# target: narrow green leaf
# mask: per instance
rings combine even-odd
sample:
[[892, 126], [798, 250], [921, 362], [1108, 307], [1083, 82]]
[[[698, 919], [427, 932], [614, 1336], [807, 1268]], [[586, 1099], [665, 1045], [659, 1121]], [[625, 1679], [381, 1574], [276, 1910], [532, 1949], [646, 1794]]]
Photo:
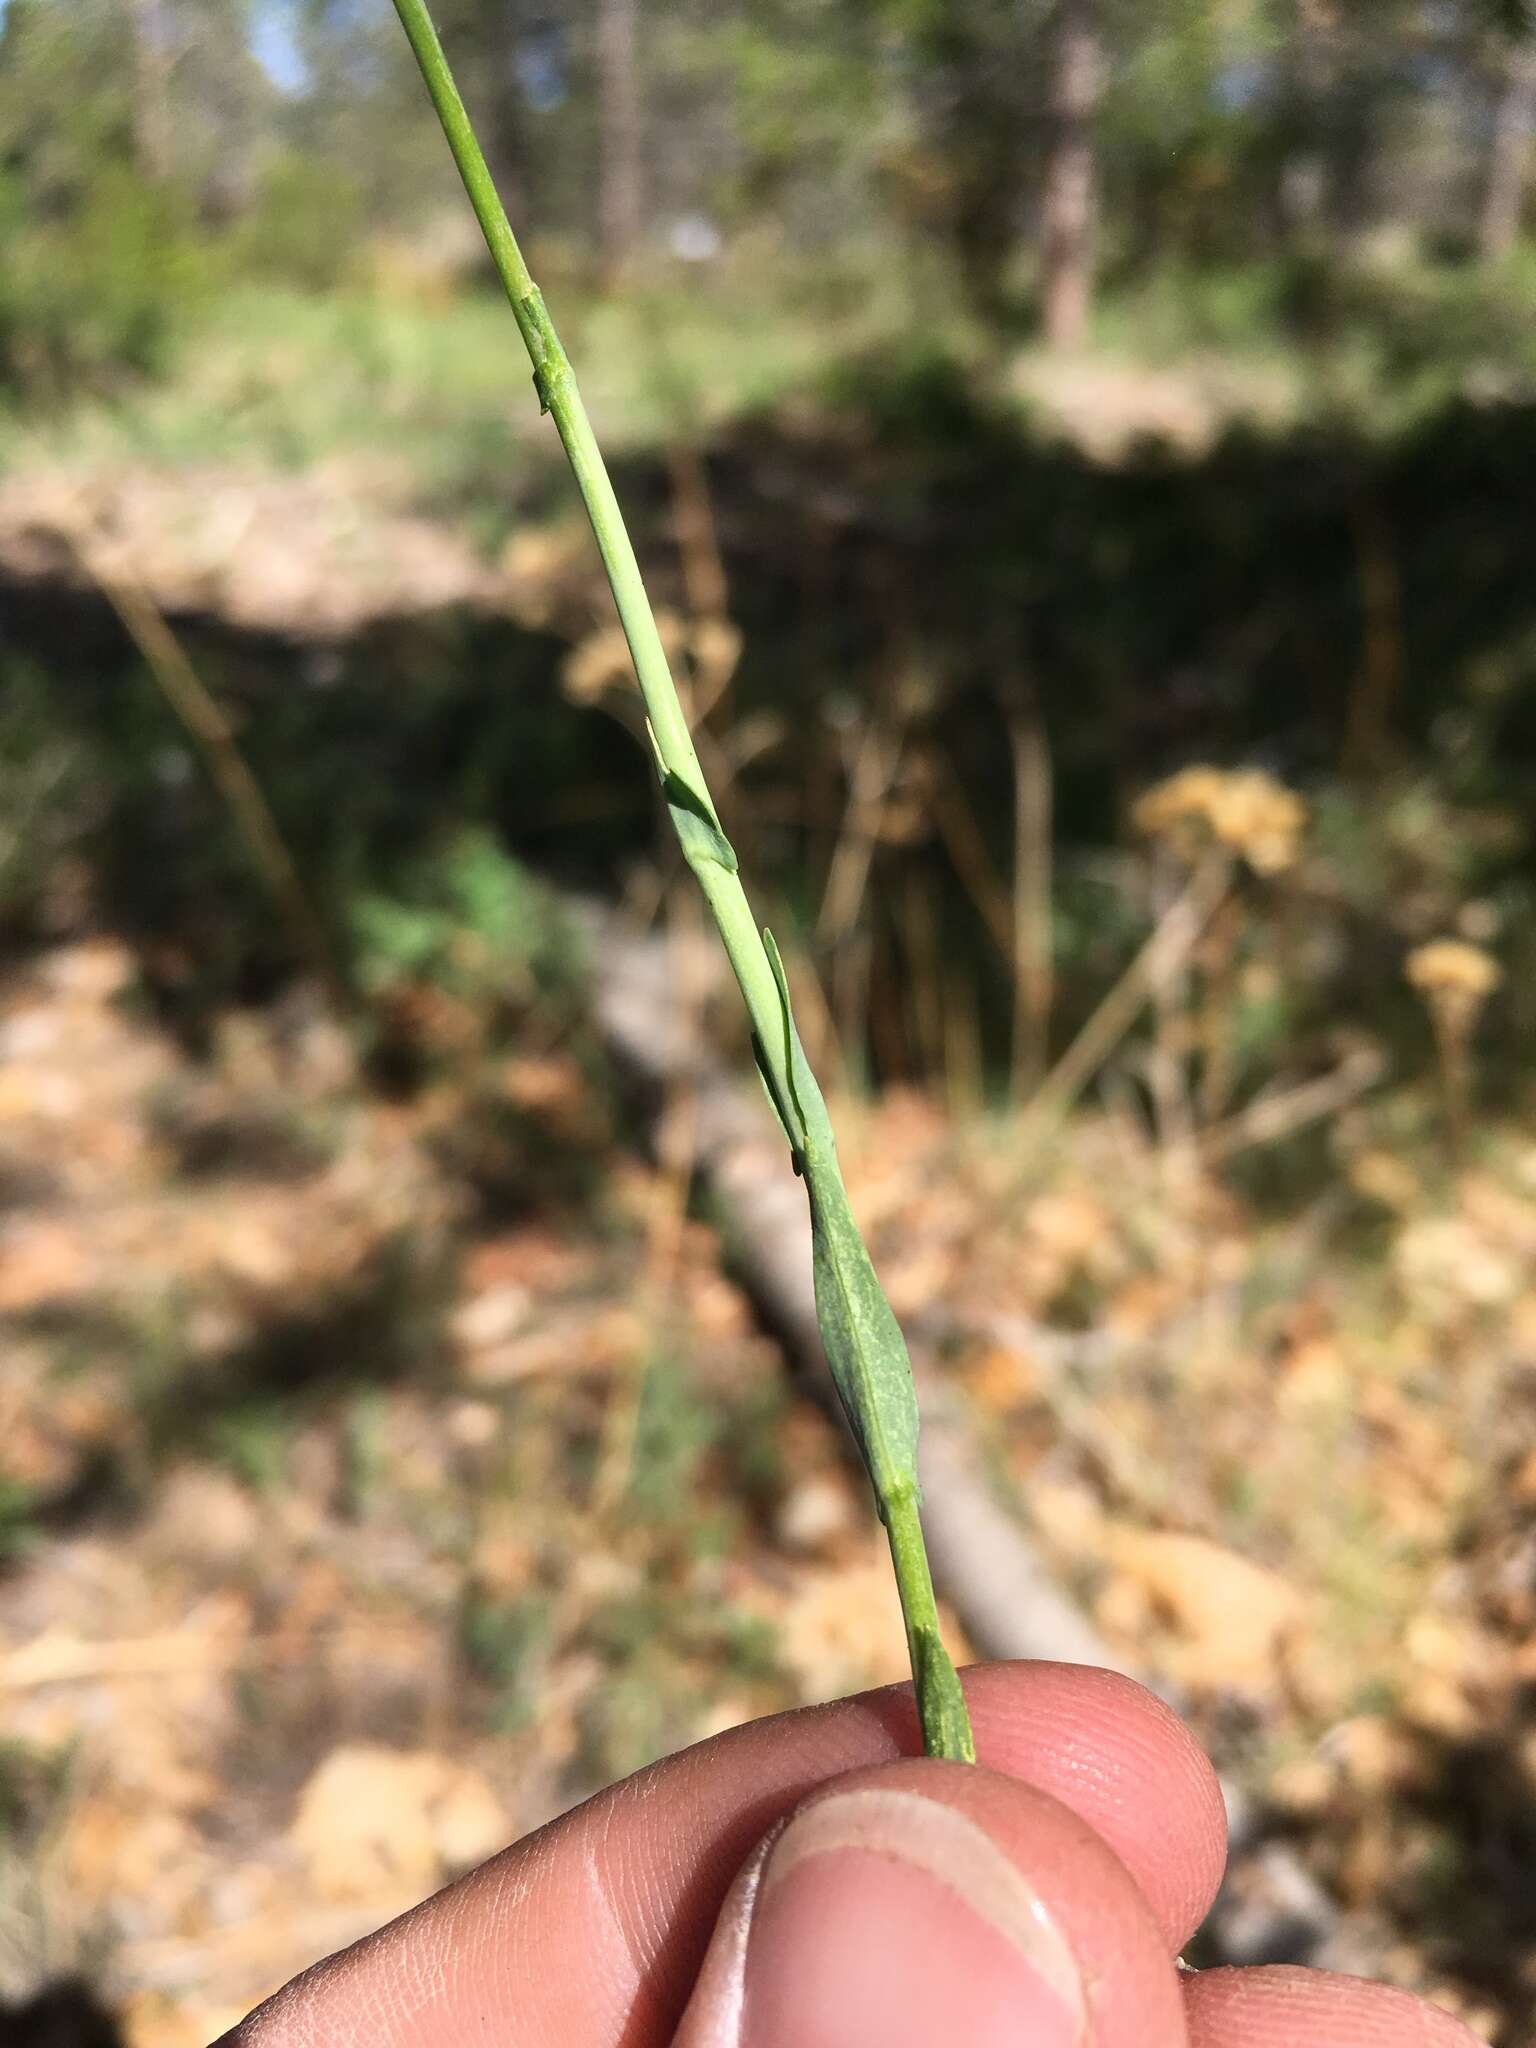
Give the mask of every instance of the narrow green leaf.
[[906, 1343], [859, 1233], [828, 1142], [813, 1126], [804, 1169], [810, 1196], [813, 1238], [813, 1275], [818, 1317], [831, 1371], [843, 1407], [869, 1469], [883, 1520], [893, 1495], [917, 1487], [918, 1410]]
[[[764, 1062], [780, 1116], [803, 1163], [811, 1210], [815, 1299], [824, 1346], [840, 1400], [870, 1473], [882, 1515], [897, 1491], [917, 1490], [918, 1409], [905, 1339], [877, 1277], [852, 1212], [841, 1175], [830, 1116], [794, 1026], [786, 970], [772, 933], [764, 928], [763, 941], [780, 997], [783, 1032], [781, 1078], [771, 1057]], [[791, 1117], [797, 1120], [804, 1139], [796, 1148]]]
[[914, 1637], [915, 1684], [927, 1753], [972, 1763], [976, 1757], [971, 1723], [956, 1669], [936, 1629], [924, 1626]]
[[751, 1039], [754, 1060], [767, 1097], [789, 1146], [796, 1176], [802, 1175], [804, 1169], [802, 1137], [792, 1128], [784, 1103], [780, 1099], [777, 1083], [761, 1038], [754, 1029]]
[[738, 872], [738, 859], [707, 800], [668, 764], [653, 723], [647, 717], [646, 730], [661, 787], [678, 838], [689, 865], [697, 873], [701, 863], [714, 864], [733, 876]]
[[674, 770], [663, 768], [661, 772], [662, 789], [678, 837], [690, 865], [696, 868], [701, 861], [711, 863], [734, 875], [738, 872], [738, 860], [735, 852], [706, 803]]
[[803, 1151], [807, 1136], [807, 1121], [799, 1090], [796, 1069], [797, 1057], [804, 1064], [804, 1056], [794, 1024], [787, 976], [779, 950], [770, 929], [763, 927], [764, 946], [779, 994], [783, 1034], [783, 1076], [790, 1103], [779, 1111], [788, 1132], [789, 1126], [787, 1107], [792, 1107], [799, 1134], [798, 1141], [791, 1132], [791, 1146], [798, 1153]]

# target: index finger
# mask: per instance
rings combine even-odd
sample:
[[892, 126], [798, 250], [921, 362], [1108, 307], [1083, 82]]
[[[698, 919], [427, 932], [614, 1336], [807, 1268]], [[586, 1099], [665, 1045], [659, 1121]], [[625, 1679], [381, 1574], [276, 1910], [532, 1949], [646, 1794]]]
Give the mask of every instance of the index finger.
[[1480, 2048], [1477, 2039], [1458, 2019], [1399, 1990], [1357, 1979], [1292, 1967], [1212, 1970], [1187, 1979], [1184, 1988], [1192, 2048]]
[[[231, 2048], [441, 2048], [659, 2048], [671, 2038], [731, 1879], [759, 1837], [821, 1782], [849, 1771], [919, 1751], [910, 1688], [898, 1687], [736, 1728], [624, 1781], [483, 1866], [403, 1918], [296, 1980], [228, 2037]], [[1049, 1793], [1093, 1828], [1130, 1869], [1174, 1951], [1198, 1925], [1219, 1883], [1225, 1840], [1221, 1794], [1207, 1762], [1182, 1724], [1149, 1693], [1114, 1674], [1068, 1666], [1011, 1664], [977, 1668], [963, 1675], [981, 1762]]]

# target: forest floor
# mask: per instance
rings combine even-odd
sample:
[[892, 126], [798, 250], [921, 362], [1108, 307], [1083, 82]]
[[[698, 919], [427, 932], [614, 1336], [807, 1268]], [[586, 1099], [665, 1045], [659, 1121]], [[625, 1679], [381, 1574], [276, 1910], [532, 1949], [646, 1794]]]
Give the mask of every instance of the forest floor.
[[[0, 1993], [79, 1966], [110, 1989], [133, 2048], [198, 2048], [267, 1988], [589, 1790], [668, 1749], [755, 1714], [901, 1676], [904, 1644], [876, 1529], [830, 1425], [786, 1386], [778, 1356], [724, 1270], [717, 1237], [634, 1145], [600, 1075], [571, 1047], [519, 1045], [401, 1102], [368, 1086], [345, 1035], [302, 990], [265, 1011], [228, 1011], [196, 1060], [144, 1012], [129, 952], [89, 937], [12, 965], [0, 1004], [4, 1508], [0, 1665], [5, 1724]], [[1222, 1760], [1274, 1806], [1329, 1893], [1385, 1924], [1391, 1973], [1435, 1992], [1504, 2044], [1536, 1985], [1536, 1949], [1523, 1877], [1536, 1831], [1531, 1625], [1536, 1616], [1536, 1148], [1491, 1132], [1454, 1182], [1431, 1190], [1397, 1156], [1355, 1134], [1343, 1200], [1375, 1212], [1374, 1243], [1339, 1229], [1339, 1199], [1267, 1219], [1211, 1174], [1189, 1174], [1112, 1116], [1084, 1119], [1046, 1172], [1022, 1163], [1006, 1119], [958, 1124], [915, 1095], [843, 1109], [850, 1186], [901, 1314], [930, 1335], [1051, 1562], [1122, 1657], [1182, 1688]]]

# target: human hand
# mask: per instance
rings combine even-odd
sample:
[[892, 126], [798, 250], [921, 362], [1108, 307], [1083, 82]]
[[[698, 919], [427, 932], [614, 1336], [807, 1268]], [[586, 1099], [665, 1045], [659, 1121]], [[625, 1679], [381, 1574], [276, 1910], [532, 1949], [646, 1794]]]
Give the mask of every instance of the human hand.
[[898, 1688], [737, 1728], [638, 1774], [516, 1845], [380, 1932], [299, 1977], [228, 2036], [221, 2048], [911, 2048], [1468, 2048], [1475, 2039], [1458, 2021], [1394, 1990], [1309, 1971], [1265, 1967], [1179, 1976], [1173, 1960], [1210, 1905], [1224, 1864], [1224, 1813], [1214, 1774], [1183, 1726], [1145, 1691], [1106, 1673], [1060, 1665], [981, 1666], [964, 1676], [982, 1764], [976, 1768], [918, 1759], [910, 1690]]

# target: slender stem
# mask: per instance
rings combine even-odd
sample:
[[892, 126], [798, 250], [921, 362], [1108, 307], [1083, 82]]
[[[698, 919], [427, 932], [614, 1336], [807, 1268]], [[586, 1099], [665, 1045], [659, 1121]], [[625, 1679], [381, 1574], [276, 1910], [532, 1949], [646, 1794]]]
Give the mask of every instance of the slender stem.
[[[708, 901], [746, 1004], [769, 1087], [782, 1116], [816, 1086], [793, 1042], [785, 997], [722, 832], [661, 641], [632, 544], [568, 358], [515, 239], [424, 0], [394, 0], [527, 348], [542, 409], [552, 416], [586, 507], [634, 663], [665, 792], [688, 860]], [[959, 1689], [941, 1642], [919, 1519], [915, 1468], [900, 1483], [875, 1475], [879, 1511], [887, 1522], [913, 1664], [925, 1745], [930, 1752], [969, 1761], [974, 1753]], [[831, 1228], [852, 1230], [838, 1215]], [[868, 1266], [861, 1242], [856, 1255]]]
[[259, 876], [287, 920], [298, 951], [308, 957], [339, 1017], [354, 1012], [355, 1000], [320, 911], [310, 895], [265, 794], [237, 742], [229, 721], [149, 593], [125, 572], [107, 565], [82, 533], [72, 530], [68, 536], [78, 559], [99, 588], [142, 657], [149, 674], [200, 751]]
[[[907, 1636], [909, 1653], [919, 1685], [919, 1712], [923, 1727], [925, 1747], [931, 1754], [945, 1754], [929, 1718], [920, 1677], [925, 1644], [939, 1639], [939, 1621], [935, 1592], [922, 1529], [917, 1494], [909, 1491], [887, 1502], [885, 1512], [887, 1535]], [[974, 1750], [962, 1755], [961, 1760], [974, 1761]]]
[[[569, 361], [517, 243], [424, 0], [394, 0], [529, 354], [542, 409], [552, 415], [585, 505], [631, 653], [662, 765], [707, 799], [707, 790], [628, 532]], [[705, 883], [734, 970], [755, 1021], [777, 1013], [777, 987], [740, 880], [719, 870], [719, 881]]]

